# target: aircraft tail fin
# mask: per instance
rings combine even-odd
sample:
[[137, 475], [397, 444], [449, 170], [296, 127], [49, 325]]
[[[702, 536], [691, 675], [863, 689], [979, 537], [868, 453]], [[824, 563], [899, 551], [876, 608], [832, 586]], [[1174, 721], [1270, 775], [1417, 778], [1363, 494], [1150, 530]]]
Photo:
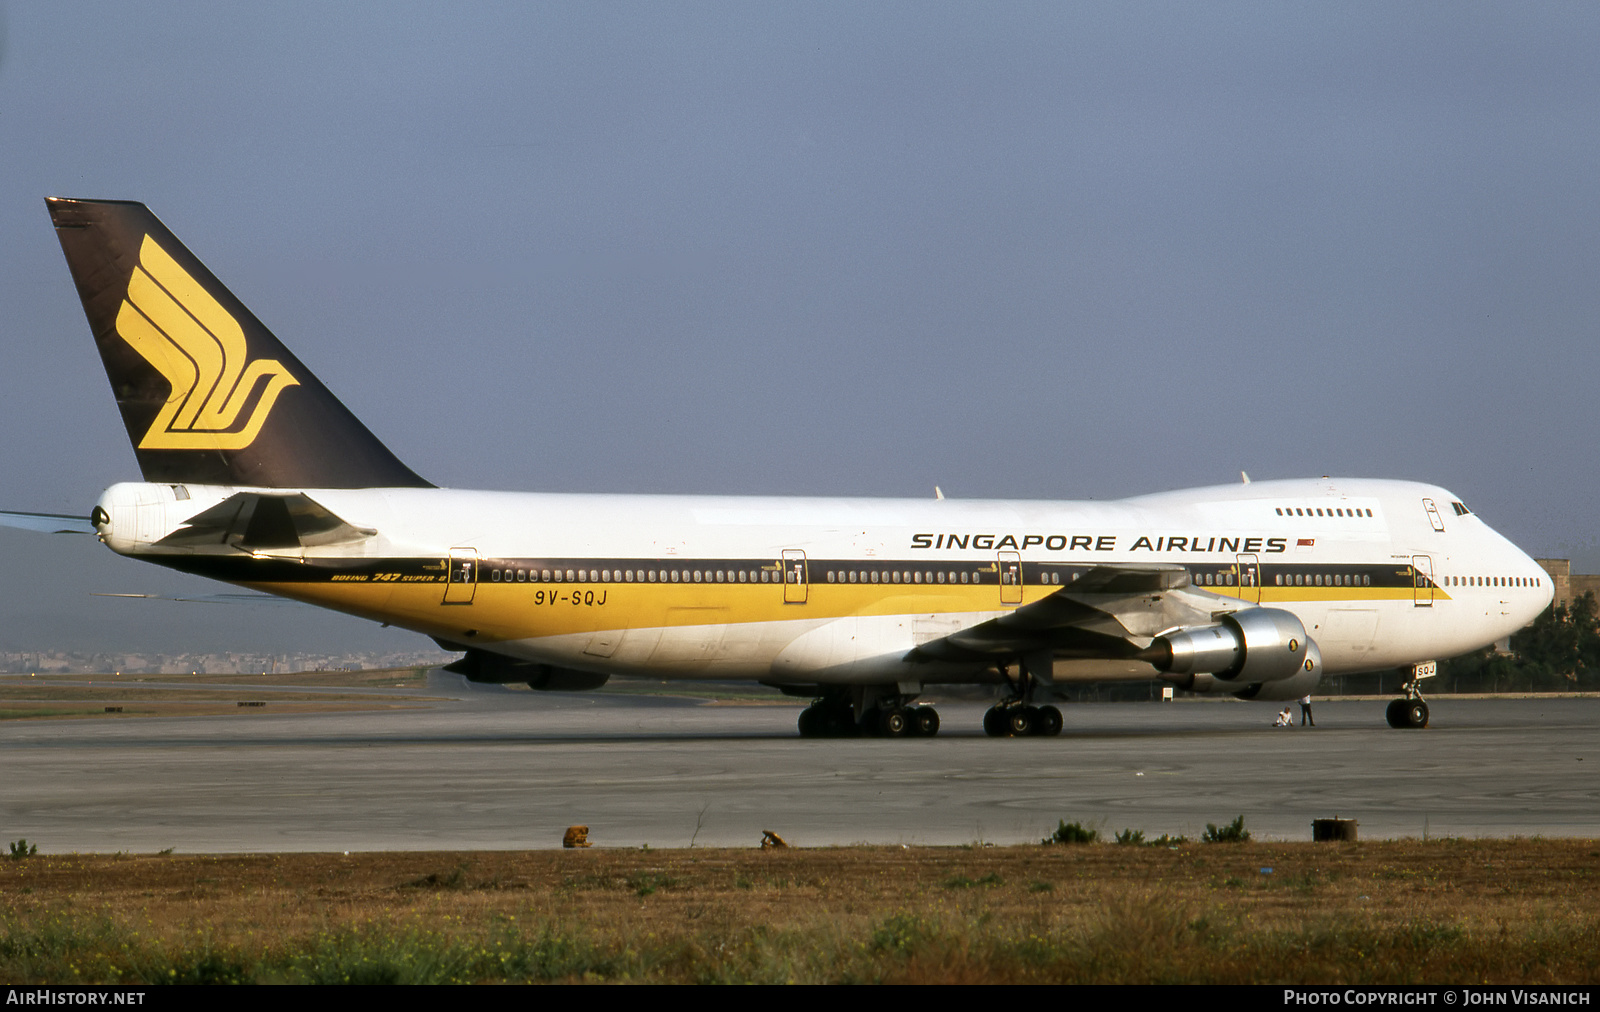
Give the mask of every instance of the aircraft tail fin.
[[390, 452], [143, 204], [135, 202], [46, 198], [49, 209], [145, 481], [290, 488], [432, 487]]

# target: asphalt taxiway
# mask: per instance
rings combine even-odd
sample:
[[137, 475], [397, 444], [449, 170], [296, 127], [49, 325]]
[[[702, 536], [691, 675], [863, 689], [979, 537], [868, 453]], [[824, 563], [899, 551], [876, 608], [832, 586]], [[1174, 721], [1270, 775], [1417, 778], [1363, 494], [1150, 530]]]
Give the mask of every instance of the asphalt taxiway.
[[1065, 818], [1113, 833], [1125, 828], [1193, 837], [1240, 814], [1257, 837], [1308, 840], [1313, 817], [1356, 818], [1362, 838], [1526, 835], [1600, 837], [1600, 698], [1433, 700], [1433, 727], [1403, 732], [1385, 726], [1382, 701], [1320, 701], [1314, 729], [1273, 728], [1271, 705], [1217, 702], [1064, 705], [1066, 730], [1055, 739], [992, 739], [982, 736], [980, 704], [942, 704], [943, 731], [934, 740], [802, 740], [795, 734], [796, 707], [717, 705], [663, 698], [467, 690], [435, 704], [401, 711], [15, 721], [0, 723], [0, 837], [38, 842], [42, 852], [180, 849], [195, 852], [558, 847], [565, 826], [585, 823], [600, 846], [754, 845], [768, 828], [797, 845], [1013, 843], [1040, 839]]

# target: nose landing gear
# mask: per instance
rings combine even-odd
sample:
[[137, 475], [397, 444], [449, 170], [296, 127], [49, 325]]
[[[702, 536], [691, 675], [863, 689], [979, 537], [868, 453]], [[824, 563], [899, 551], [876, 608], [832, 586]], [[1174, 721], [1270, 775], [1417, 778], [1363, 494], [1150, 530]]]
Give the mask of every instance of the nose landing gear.
[[1399, 729], [1410, 728], [1419, 729], [1427, 727], [1429, 719], [1429, 710], [1426, 702], [1419, 698], [1414, 699], [1398, 699], [1390, 702], [1386, 711], [1386, 720], [1390, 727]]
[[1398, 729], [1425, 729], [1429, 722], [1429, 709], [1421, 694], [1421, 680], [1437, 674], [1437, 662], [1430, 661], [1415, 665], [1410, 670], [1411, 678], [1402, 684], [1404, 698], [1391, 701], [1386, 710], [1386, 721], [1390, 727]]

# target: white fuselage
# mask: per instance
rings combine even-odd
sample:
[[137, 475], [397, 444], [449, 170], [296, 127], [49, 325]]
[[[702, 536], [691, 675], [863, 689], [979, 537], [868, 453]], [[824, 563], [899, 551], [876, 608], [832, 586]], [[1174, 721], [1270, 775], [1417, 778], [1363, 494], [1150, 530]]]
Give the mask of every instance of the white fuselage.
[[[1108, 502], [821, 499], [528, 494], [431, 489], [298, 489], [347, 526], [323, 543], [285, 548], [159, 543], [200, 513], [243, 491], [281, 496], [291, 490], [121, 483], [101, 499], [101, 539], [117, 552], [424, 632], [450, 643], [574, 669], [685, 678], [748, 678], [800, 684], [965, 681], [978, 677], [974, 664], [907, 659], [913, 648], [1041, 600], [1096, 566], [1162, 564], [1187, 568], [1195, 595], [1214, 595], [1221, 611], [1260, 603], [1294, 612], [1319, 646], [1326, 674], [1382, 669], [1461, 654], [1500, 640], [1531, 622], [1552, 601], [1551, 581], [1536, 563], [1436, 486], [1388, 480], [1323, 479], [1264, 482], [1170, 492]], [[1154, 677], [1148, 665], [1070, 657], [1057, 659], [1056, 678]], [[1164, 630], [1124, 623], [1126, 639], [1140, 645]]]

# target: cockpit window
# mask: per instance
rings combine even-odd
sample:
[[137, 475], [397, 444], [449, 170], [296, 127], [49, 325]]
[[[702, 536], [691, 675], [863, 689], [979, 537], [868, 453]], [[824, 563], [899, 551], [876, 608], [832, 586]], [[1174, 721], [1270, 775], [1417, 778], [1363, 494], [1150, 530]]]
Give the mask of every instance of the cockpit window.
[[1457, 516], [1462, 516], [1469, 515], [1472, 511], [1462, 502], [1453, 500], [1451, 504]]

